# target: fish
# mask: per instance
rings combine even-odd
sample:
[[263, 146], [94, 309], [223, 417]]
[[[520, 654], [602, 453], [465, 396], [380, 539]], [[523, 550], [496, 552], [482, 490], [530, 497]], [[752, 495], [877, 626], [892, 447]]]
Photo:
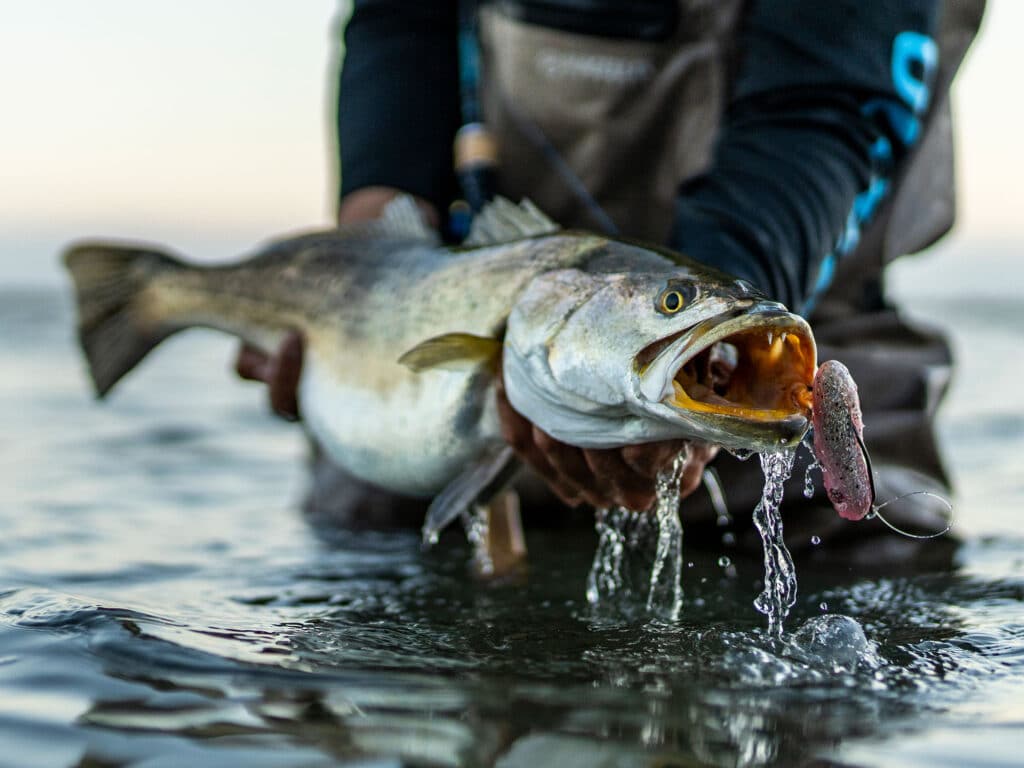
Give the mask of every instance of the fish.
[[829, 360], [822, 363], [814, 376], [812, 401], [813, 443], [815, 456], [822, 468], [822, 474], [827, 496], [838, 514], [847, 520], [861, 520], [871, 511], [875, 502], [875, 491], [870, 460], [863, 438], [863, 422], [857, 386], [847, 367], [838, 360]]
[[102, 398], [162, 340], [189, 327], [212, 327], [270, 352], [290, 331], [302, 333], [306, 350], [298, 392], [306, 427], [333, 460], [357, 477], [403, 495], [434, 498], [425, 528], [435, 532], [473, 505], [483, 503], [504, 488], [518, 467], [514, 454], [501, 437], [494, 389], [500, 376], [511, 407], [556, 439], [585, 448], [607, 448], [667, 439], [703, 440], [736, 451], [775, 450], [798, 443], [809, 428], [817, 346], [808, 323], [745, 282], [664, 248], [584, 231], [561, 229], [528, 201], [496, 200], [477, 215], [468, 238], [459, 246], [444, 245], [424, 222], [410, 197], [391, 201], [379, 221], [283, 237], [232, 263], [199, 266], [151, 244], [96, 241], [73, 244], [63, 256], [75, 286], [79, 338], [97, 396]]

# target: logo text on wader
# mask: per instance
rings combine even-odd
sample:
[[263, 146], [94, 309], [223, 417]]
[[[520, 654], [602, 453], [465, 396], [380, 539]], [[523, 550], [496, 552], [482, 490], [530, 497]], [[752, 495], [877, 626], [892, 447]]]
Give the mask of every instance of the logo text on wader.
[[539, 52], [537, 59], [537, 67], [540, 74], [549, 79], [565, 79], [572, 78], [587, 79], [619, 84], [635, 83], [648, 79], [654, 70], [652, 62], [646, 59], [627, 58], [595, 54], [584, 54], [548, 49]]

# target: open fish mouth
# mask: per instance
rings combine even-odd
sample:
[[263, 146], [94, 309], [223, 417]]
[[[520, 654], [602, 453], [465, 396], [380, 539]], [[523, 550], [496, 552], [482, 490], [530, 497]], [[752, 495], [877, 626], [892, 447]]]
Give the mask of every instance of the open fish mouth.
[[667, 337], [647, 347], [638, 357], [641, 390], [648, 400], [662, 403], [678, 411], [738, 420], [770, 429], [772, 425], [786, 425], [784, 432], [805, 431], [811, 413], [812, 395], [811, 388], [816, 367], [816, 348], [809, 326], [799, 316], [777, 309], [762, 309], [711, 318], [675, 335]]

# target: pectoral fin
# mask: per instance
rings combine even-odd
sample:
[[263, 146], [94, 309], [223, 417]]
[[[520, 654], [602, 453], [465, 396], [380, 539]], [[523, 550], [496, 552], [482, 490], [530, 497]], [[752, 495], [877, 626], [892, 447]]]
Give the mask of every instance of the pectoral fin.
[[441, 531], [462, 513], [475, 505], [486, 504], [510, 482], [520, 467], [511, 446], [500, 444], [484, 452], [450, 483], [433, 501], [428, 509], [422, 531], [424, 545], [435, 544]]
[[460, 371], [475, 368], [482, 365], [496, 365], [503, 344], [499, 340], [465, 333], [450, 333], [428, 339], [407, 351], [397, 361], [417, 373], [427, 370], [437, 368]]

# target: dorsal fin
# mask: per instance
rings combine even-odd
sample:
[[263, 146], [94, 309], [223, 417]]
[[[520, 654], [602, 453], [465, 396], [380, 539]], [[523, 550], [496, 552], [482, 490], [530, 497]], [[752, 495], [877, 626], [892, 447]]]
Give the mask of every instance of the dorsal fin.
[[419, 207], [411, 195], [401, 194], [392, 199], [384, 208], [376, 223], [382, 235], [403, 236], [434, 241], [438, 240], [436, 231], [428, 226]]
[[462, 244], [472, 246], [487, 245], [514, 240], [519, 238], [549, 234], [560, 229], [558, 225], [544, 214], [529, 199], [523, 199], [518, 206], [505, 198], [499, 196], [485, 206], [473, 219], [469, 234]]
[[441, 243], [438, 233], [427, 224], [418, 206], [411, 195], [401, 194], [395, 197], [384, 206], [378, 218], [339, 226], [333, 233], [348, 238], [388, 238], [418, 240], [435, 245]]

